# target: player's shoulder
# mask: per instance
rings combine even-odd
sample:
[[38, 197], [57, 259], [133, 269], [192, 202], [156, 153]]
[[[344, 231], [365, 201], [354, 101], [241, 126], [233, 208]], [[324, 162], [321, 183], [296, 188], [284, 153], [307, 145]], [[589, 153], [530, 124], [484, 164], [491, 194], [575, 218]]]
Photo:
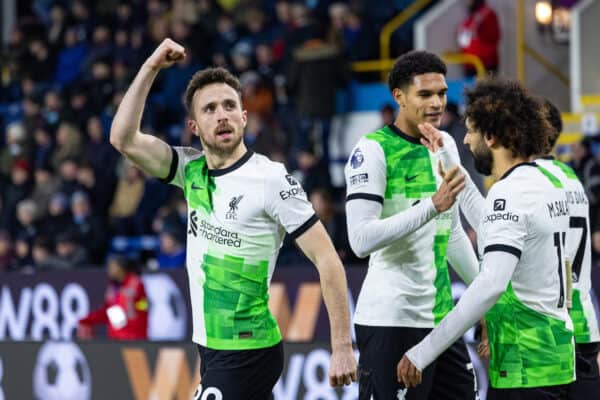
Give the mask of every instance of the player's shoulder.
[[542, 186], [546, 186], [547, 180], [540, 172], [538, 168], [538, 165], [532, 162], [517, 164], [505, 172], [502, 177], [491, 186], [488, 192], [488, 197], [500, 194], [516, 198], [524, 195], [532, 190], [536, 191], [536, 185], [542, 184]]
[[261, 175], [268, 177], [269, 174], [284, 174], [288, 172], [284, 164], [280, 162], [272, 160], [266, 156], [262, 154], [258, 153], [254, 153], [249, 161], [249, 165], [257, 172]]

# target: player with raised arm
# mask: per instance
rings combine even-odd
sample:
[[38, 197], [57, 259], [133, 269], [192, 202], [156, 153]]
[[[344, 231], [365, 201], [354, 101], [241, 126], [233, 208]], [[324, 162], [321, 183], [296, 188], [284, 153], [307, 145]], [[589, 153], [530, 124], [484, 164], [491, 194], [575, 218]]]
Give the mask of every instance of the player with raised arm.
[[554, 129], [548, 132], [548, 144], [541, 156], [537, 157], [535, 162], [550, 173], [560, 179], [566, 191], [570, 214], [569, 223], [569, 229], [566, 240], [565, 252], [571, 265], [573, 282], [572, 305], [569, 311], [573, 323], [576, 346], [576, 381], [569, 385], [567, 399], [572, 400], [596, 399], [600, 394], [600, 375], [597, 361], [600, 344], [600, 334], [598, 326], [598, 317], [590, 296], [591, 286], [591, 249], [589, 211], [589, 203], [583, 186], [575, 173], [570, 167], [554, 158], [551, 153], [562, 130], [562, 122], [560, 111], [549, 100], [543, 100], [546, 107], [549, 121]]
[[198, 344], [201, 360], [201, 384], [195, 398], [240, 399], [272, 399], [272, 389], [283, 369], [283, 348], [279, 328], [268, 308], [268, 288], [281, 244], [286, 231], [294, 237], [298, 245], [318, 269], [325, 302], [330, 319], [332, 352], [329, 376], [332, 386], [349, 384], [356, 379], [356, 365], [350, 335], [346, 280], [344, 269], [323, 226], [318, 220], [300, 185], [281, 165], [247, 149], [242, 139], [247, 115], [241, 106], [240, 82], [223, 68], [210, 68], [196, 73], [189, 82], [184, 99], [189, 113], [188, 128], [200, 138], [203, 152], [193, 148], [171, 147], [156, 137], [139, 132], [140, 122], [144, 104], [152, 84], [160, 70], [169, 67], [186, 56], [184, 47], [166, 38], [144, 63], [122, 100], [112, 125], [110, 141], [119, 151], [146, 172], [182, 188], [188, 204], [187, 263], [193, 318], [193, 341]]
[[551, 128], [541, 104], [516, 82], [497, 80], [486, 80], [478, 83], [467, 95], [466, 121], [468, 130], [465, 140], [473, 155], [477, 170], [498, 180], [489, 190], [479, 224], [474, 225], [478, 231], [478, 246], [483, 257], [481, 271], [464, 293], [457, 305], [427, 337], [403, 356], [397, 367], [398, 380], [411, 387], [421, 383], [423, 370], [431, 363], [457, 338], [486, 313], [490, 355], [488, 400], [560, 399], [575, 378], [574, 369], [575, 360], [572, 325], [566, 305], [566, 276], [564, 258], [566, 231], [569, 225], [569, 206], [564, 188], [560, 181], [529, 160], [545, 149], [546, 134]]
[[[418, 124], [424, 122], [439, 125], [446, 103], [446, 65], [433, 53], [418, 51], [405, 54], [397, 60], [389, 76], [389, 89], [401, 109], [394, 123], [361, 138], [353, 150], [345, 170], [348, 195], [346, 206], [350, 244], [358, 256], [370, 256], [368, 272], [359, 295], [354, 320], [359, 351], [359, 399], [476, 399], [477, 390], [469, 357], [464, 342], [460, 338], [432, 367], [425, 371], [424, 380], [427, 384], [415, 389], [408, 390], [398, 383], [394, 372], [397, 362], [405, 351], [421, 340], [453, 307], [447, 259], [467, 284], [473, 280], [478, 271], [477, 261], [471, 244], [461, 226], [455, 200], [464, 184], [464, 178], [457, 168], [448, 172], [444, 180], [439, 174], [437, 157], [419, 142]], [[449, 134], [444, 134], [447, 142], [453, 141]]]

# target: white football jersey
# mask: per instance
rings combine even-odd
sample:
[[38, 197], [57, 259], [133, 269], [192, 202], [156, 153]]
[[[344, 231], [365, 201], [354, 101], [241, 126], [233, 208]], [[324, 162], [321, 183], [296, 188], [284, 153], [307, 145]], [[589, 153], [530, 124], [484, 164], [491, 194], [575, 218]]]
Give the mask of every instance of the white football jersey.
[[567, 196], [570, 214], [569, 227], [566, 242], [566, 254], [571, 262], [573, 277], [573, 303], [570, 314], [574, 327], [575, 338], [577, 343], [600, 342], [600, 334], [598, 326], [598, 318], [590, 296], [591, 284], [591, 249], [589, 213], [589, 203], [582, 184], [573, 170], [568, 166], [550, 156], [536, 160], [537, 164], [546, 169], [563, 183]]
[[505, 292], [486, 315], [491, 355], [489, 374], [492, 385], [497, 388], [530, 387], [567, 383], [573, 379], [574, 355], [572, 324], [566, 305], [565, 239], [569, 224], [569, 205], [566, 194], [560, 181], [533, 163], [522, 163], [510, 170], [490, 188], [486, 200], [486, 208], [478, 234], [480, 254], [497, 251], [502, 251], [515, 255], [519, 260]]
[[[368, 271], [358, 298], [354, 319], [354, 323], [370, 326], [398, 326], [432, 328], [454, 307], [446, 259], [446, 251], [453, 218], [458, 218], [458, 205], [449, 210], [438, 215], [415, 231], [374, 252], [370, 256]], [[428, 151], [418, 140], [403, 133], [395, 126], [391, 125], [362, 137], [354, 148], [345, 168], [348, 201], [363, 199], [380, 202], [383, 206], [380, 218], [383, 219], [409, 209], [421, 201], [430, 197], [437, 191], [443, 180], [438, 173], [438, 160], [436, 155]], [[444, 140], [457, 152], [452, 137], [444, 132]]]
[[300, 184], [286, 171], [283, 165], [250, 151], [230, 167], [218, 170], [209, 170], [202, 152], [192, 148], [174, 147], [172, 165], [167, 181], [183, 189], [188, 206], [187, 247], [186, 263], [189, 280], [193, 322], [193, 341], [211, 349], [228, 350], [255, 349], [273, 346], [281, 340], [279, 329], [268, 308], [268, 288], [281, 244], [286, 232], [297, 238], [318, 221], [313, 208]]

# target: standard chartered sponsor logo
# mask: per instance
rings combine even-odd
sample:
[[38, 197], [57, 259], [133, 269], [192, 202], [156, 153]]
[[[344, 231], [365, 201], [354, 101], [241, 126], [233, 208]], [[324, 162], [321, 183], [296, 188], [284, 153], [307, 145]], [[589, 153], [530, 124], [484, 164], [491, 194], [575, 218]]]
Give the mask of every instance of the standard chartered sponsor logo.
[[226, 229], [220, 226], [215, 226], [205, 220], [201, 220], [199, 226], [198, 232], [198, 236], [205, 239], [221, 245], [232, 247], [241, 248], [242, 241], [237, 232], [233, 232]]

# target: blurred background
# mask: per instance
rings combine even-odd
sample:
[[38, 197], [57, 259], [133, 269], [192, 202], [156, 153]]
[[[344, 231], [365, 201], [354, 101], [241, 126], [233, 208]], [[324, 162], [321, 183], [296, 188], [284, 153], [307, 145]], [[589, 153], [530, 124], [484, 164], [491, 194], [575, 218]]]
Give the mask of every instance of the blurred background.
[[[193, 72], [208, 66], [224, 66], [239, 76], [248, 123], [244, 139], [248, 147], [282, 163], [302, 183], [347, 269], [352, 309], [366, 271], [367, 260], [356, 258], [349, 246], [346, 233], [343, 166], [359, 137], [394, 121], [397, 107], [387, 88], [386, 75], [397, 56], [416, 48], [438, 53], [448, 64], [448, 104], [442, 127], [456, 139], [464, 163], [484, 194], [491, 183], [473, 171], [471, 157], [462, 142], [465, 133], [463, 89], [488, 73], [522, 80], [528, 88], [554, 102], [563, 113], [564, 129], [555, 150], [560, 159], [570, 164], [582, 181], [590, 201], [594, 263], [600, 254], [600, 91], [599, 0], [436, 0], [254, 0], [1, 0], [0, 17], [0, 400], [20, 398], [51, 399], [190, 399], [199, 379], [198, 356], [191, 342], [191, 321], [185, 261], [186, 205], [182, 192], [145, 175], [119, 155], [107, 141], [111, 123], [119, 102], [141, 64], [167, 36], [186, 46], [188, 58], [159, 75], [147, 101], [141, 128], [173, 145], [201, 147], [186, 126], [182, 95]], [[315, 269], [288, 239], [281, 250], [270, 293], [270, 305], [286, 341], [286, 369], [275, 389], [275, 399], [357, 399], [357, 385], [338, 391], [329, 388], [326, 373], [329, 361], [328, 324]], [[119, 318], [107, 311], [118, 302], [120, 288], [135, 287], [136, 328], [124, 335], [113, 332]], [[600, 289], [600, 270], [593, 267], [593, 286]], [[465, 286], [454, 278], [453, 289], [457, 299]], [[485, 373], [478, 361], [476, 366], [485, 390]], [[467, 333], [466, 340], [473, 343], [473, 332]]]

